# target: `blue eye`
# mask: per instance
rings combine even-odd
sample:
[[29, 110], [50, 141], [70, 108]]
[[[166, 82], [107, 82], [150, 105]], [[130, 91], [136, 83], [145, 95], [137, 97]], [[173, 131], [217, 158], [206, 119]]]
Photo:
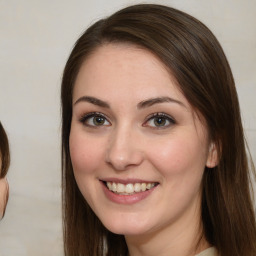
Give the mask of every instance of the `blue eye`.
[[149, 117], [144, 125], [145, 126], [149, 126], [155, 128], [166, 128], [175, 123], [174, 119], [173, 119], [169, 116], [165, 114], [161, 113], [157, 113], [155, 114], [154, 114], [150, 117]]
[[90, 113], [84, 116], [80, 119], [80, 122], [87, 126], [97, 127], [102, 126], [110, 126], [110, 123], [104, 115], [99, 113]]

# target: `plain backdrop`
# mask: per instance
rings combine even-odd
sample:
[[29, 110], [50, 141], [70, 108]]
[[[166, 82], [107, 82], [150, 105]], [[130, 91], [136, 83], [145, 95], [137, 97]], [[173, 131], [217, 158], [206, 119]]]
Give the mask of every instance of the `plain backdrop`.
[[[0, 223], [0, 256], [56, 256], [63, 255], [62, 244], [61, 215], [61, 185], [60, 150], [60, 84], [63, 68], [74, 43], [81, 34], [90, 24], [120, 8], [142, 1], [114, 0], [76, 0], [72, 1], [62, 0], [0, 0], [0, 119], [7, 131], [10, 142], [12, 162], [8, 175], [10, 186], [10, 196], [5, 218]], [[170, 0], [168, 1], [143, 1], [170, 5], [187, 12], [204, 22], [214, 33], [222, 45], [231, 65], [235, 79], [240, 100], [242, 115], [248, 141], [254, 161], [256, 161], [256, 17], [256, 0]]]

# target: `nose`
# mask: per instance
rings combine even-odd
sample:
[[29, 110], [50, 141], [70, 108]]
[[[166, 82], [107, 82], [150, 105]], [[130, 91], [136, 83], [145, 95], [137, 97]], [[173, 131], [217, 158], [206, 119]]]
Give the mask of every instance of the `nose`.
[[144, 158], [140, 141], [139, 135], [134, 132], [128, 128], [122, 128], [115, 131], [111, 134], [108, 147], [106, 151], [106, 162], [114, 168], [114, 169], [122, 171], [123, 170], [127, 170], [128, 168], [137, 166], [141, 164]]

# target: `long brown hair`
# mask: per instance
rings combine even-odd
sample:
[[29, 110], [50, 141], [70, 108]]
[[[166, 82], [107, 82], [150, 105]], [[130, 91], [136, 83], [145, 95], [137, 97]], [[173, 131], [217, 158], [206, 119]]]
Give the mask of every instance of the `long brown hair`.
[[[61, 90], [62, 110], [62, 173], [63, 195], [63, 219], [65, 254], [69, 256], [90, 255], [110, 255], [114, 256], [127, 254], [127, 247], [123, 236], [114, 234], [104, 228], [100, 221], [92, 211], [78, 189], [73, 172], [69, 149], [69, 138], [72, 114], [72, 97], [74, 84], [81, 65], [97, 48], [106, 43], [131, 43], [149, 50], [161, 60], [175, 77], [179, 84], [181, 90], [195, 110], [203, 116], [206, 122], [209, 133], [218, 150], [219, 158], [219, 165], [213, 169], [206, 168], [203, 176], [202, 221], [204, 235], [209, 243], [217, 248], [219, 255], [226, 256], [256, 256], [256, 227], [250, 188], [249, 162], [246, 153], [246, 148], [240, 114], [239, 103], [231, 70], [222, 48], [210, 30], [198, 20], [183, 12], [166, 6], [147, 4], [126, 7], [107, 18], [99, 21], [89, 27], [76, 43], [66, 64], [64, 71]], [[252, 173], [256, 172], [252, 166]]]
[[6, 176], [10, 163], [10, 158], [9, 145], [7, 136], [5, 131], [0, 121], [0, 178], [2, 178]]

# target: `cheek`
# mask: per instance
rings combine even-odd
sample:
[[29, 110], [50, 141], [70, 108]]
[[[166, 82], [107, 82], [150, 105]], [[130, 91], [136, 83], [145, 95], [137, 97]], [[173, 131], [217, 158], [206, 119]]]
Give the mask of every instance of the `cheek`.
[[80, 173], [80, 172], [84, 173], [84, 174], [93, 172], [97, 166], [97, 163], [99, 163], [99, 159], [102, 158], [102, 153], [100, 149], [102, 148], [95, 140], [91, 141], [90, 137], [77, 133], [71, 131], [69, 145], [70, 143], [70, 154], [73, 167], [74, 173]]
[[170, 139], [163, 142], [159, 144], [155, 144], [155, 147], [149, 150], [148, 154], [152, 162], [159, 171], [166, 175], [172, 175], [176, 174], [177, 175], [194, 172], [203, 172], [205, 166], [206, 160], [206, 153], [205, 146], [199, 141], [191, 139], [187, 139], [184, 137], [177, 137], [174, 139]]

